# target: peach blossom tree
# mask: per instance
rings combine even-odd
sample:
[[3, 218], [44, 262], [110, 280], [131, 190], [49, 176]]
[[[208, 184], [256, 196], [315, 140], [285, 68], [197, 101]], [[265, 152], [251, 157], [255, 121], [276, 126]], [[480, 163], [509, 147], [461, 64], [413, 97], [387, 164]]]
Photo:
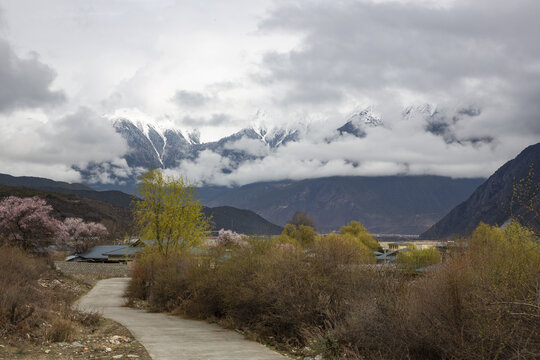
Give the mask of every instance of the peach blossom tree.
[[0, 203], [0, 237], [12, 244], [26, 250], [38, 250], [58, 241], [65, 236], [65, 227], [62, 222], [54, 218], [51, 214], [53, 208], [47, 204], [45, 200], [36, 196], [32, 197], [22, 198], [14, 196], [10, 196], [3, 199]]
[[74, 217], [64, 219], [64, 225], [66, 233], [65, 238], [65, 243], [77, 253], [83, 253], [95, 245], [109, 234], [106, 227], [100, 223], [92, 222], [85, 222], [80, 218], [72, 218]]

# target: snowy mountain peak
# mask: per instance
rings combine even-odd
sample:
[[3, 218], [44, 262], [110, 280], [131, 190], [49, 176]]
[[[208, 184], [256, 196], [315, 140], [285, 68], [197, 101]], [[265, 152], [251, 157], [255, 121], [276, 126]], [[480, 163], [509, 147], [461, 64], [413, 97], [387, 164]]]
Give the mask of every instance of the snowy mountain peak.
[[356, 111], [352, 113], [349, 117], [348, 122], [350, 122], [354, 125], [359, 126], [375, 127], [384, 125], [383, 123], [381, 115], [374, 112], [371, 106], [360, 111]]
[[438, 111], [437, 109], [437, 105], [431, 104], [423, 104], [423, 105], [407, 107], [403, 112], [402, 115], [405, 120], [416, 119], [414, 118], [422, 117], [420, 118], [430, 117], [434, 116]]
[[200, 131], [197, 129], [195, 129], [187, 133], [187, 136], [184, 136], [190, 144], [201, 144], [200, 139]]

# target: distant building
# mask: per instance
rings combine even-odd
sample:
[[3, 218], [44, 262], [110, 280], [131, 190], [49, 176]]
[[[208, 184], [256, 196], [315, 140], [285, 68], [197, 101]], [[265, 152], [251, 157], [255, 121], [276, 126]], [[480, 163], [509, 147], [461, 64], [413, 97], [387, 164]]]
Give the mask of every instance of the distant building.
[[388, 244], [389, 250], [393, 251], [398, 250], [404, 249], [408, 247], [408, 243], [404, 242], [394, 242]]
[[128, 245], [101, 245], [95, 246], [84, 253], [68, 256], [64, 261], [79, 262], [125, 262], [133, 260], [133, 259], [138, 252], [142, 251], [145, 245], [145, 242], [139, 240], [132, 242]]

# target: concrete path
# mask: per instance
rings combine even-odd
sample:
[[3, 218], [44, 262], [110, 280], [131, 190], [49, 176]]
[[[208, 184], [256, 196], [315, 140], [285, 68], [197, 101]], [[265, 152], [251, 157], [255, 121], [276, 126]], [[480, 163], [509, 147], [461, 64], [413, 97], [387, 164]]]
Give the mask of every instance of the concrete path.
[[214, 359], [249, 360], [286, 360], [286, 357], [258, 343], [247, 340], [241, 335], [233, 331], [224, 329], [216, 325], [157, 313], [152, 313], [125, 307], [123, 294], [129, 280], [125, 278], [114, 278], [99, 281], [89, 293], [80, 299], [76, 305], [82, 310], [89, 311], [99, 311], [104, 316], [120, 323], [129, 329], [136, 339], [144, 345], [153, 360], [209, 360]]

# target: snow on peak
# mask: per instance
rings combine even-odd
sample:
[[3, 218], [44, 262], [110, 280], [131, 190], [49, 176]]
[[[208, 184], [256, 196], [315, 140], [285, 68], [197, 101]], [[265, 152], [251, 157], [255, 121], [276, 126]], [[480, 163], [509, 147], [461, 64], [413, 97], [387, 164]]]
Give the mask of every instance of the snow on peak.
[[403, 112], [402, 115], [405, 120], [409, 120], [414, 119], [419, 117], [424, 118], [433, 116], [438, 112], [437, 105], [433, 104], [423, 104], [423, 105], [407, 107]]
[[193, 130], [189, 132], [186, 135], [188, 136], [184, 136], [189, 143], [192, 144], [200, 144], [200, 131], [197, 129], [193, 129]]
[[276, 147], [287, 141], [296, 134], [299, 133], [301, 127], [306, 127], [304, 123], [299, 123], [298, 126], [291, 127], [288, 123], [278, 124], [263, 110], [258, 110], [252, 120], [248, 129], [253, 131], [260, 140], [265, 144], [271, 147]]
[[351, 114], [348, 119], [348, 122], [358, 127], [362, 127], [366, 126], [369, 127], [373, 127], [382, 126], [383, 124], [382, 118], [380, 114], [374, 112], [372, 107], [370, 106], [360, 111], [356, 111]]

